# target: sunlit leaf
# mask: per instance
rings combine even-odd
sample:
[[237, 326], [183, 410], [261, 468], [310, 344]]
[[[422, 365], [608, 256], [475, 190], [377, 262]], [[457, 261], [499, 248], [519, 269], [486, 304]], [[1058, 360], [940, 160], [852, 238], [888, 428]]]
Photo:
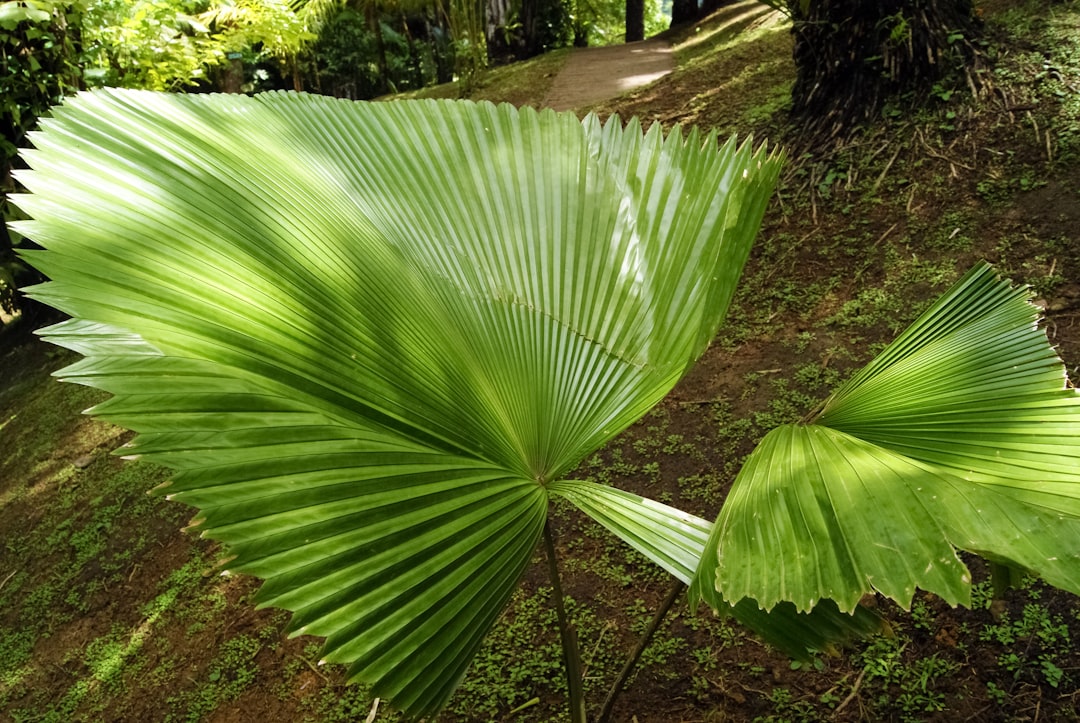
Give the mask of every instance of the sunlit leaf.
[[696, 582], [698, 589], [716, 588], [726, 600], [755, 599], [767, 608], [786, 600], [805, 611], [827, 597], [850, 611], [865, 593], [879, 592], [908, 607], [917, 588], [931, 591], [953, 604], [970, 602], [970, 573], [956, 552], [964, 549], [1038, 574], [1052, 584], [1080, 594], [1080, 397], [1067, 384], [1063, 365], [1038, 326], [1038, 311], [1025, 288], [1013, 288], [984, 264], [972, 270], [870, 364], [841, 387], [806, 424], [786, 425], [770, 432], [746, 462], [721, 513]]
[[177, 469], [167, 494], [198, 508], [202, 534], [228, 544], [232, 569], [263, 577], [260, 602], [293, 610], [293, 630], [327, 637], [325, 654], [413, 715], [431, 714], [448, 698], [531, 557], [546, 516], [548, 487], [661, 399], [710, 342], [725, 313], [778, 170], [779, 160], [746, 144], [628, 124], [499, 106], [444, 102], [359, 104], [299, 95], [189, 96], [95, 91], [58, 108], [33, 139], [20, 205], [34, 218], [19, 229], [48, 250], [27, 255], [53, 281], [30, 292], [74, 317], [45, 335], [88, 356], [59, 376], [114, 393], [93, 412], [141, 433], [126, 451]]

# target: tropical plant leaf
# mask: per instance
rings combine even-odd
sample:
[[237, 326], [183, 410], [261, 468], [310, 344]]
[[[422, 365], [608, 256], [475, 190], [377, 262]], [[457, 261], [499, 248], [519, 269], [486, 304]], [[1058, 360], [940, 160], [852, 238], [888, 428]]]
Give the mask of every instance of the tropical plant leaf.
[[[549, 484], [549, 492], [567, 499], [622, 540], [686, 584], [692, 584], [695, 572], [706, 550], [706, 544], [713, 525], [706, 520], [652, 500], [604, 485], [586, 481], [568, 480]], [[791, 604], [778, 605], [768, 612], [762, 611], [756, 601], [745, 599], [733, 606], [714, 595], [705, 595], [705, 600], [717, 613], [732, 616], [776, 647], [792, 657], [805, 660], [815, 652], [830, 649], [834, 644], [882, 630], [883, 622], [876, 614], [864, 607], [857, 607], [853, 614], [842, 612], [830, 601], [825, 601], [808, 612], [800, 612]], [[696, 602], [701, 594], [691, 593], [691, 601]]]
[[683, 582], [689, 584], [698, 565], [712, 526], [708, 521], [659, 502], [607, 486], [588, 481], [566, 480], [550, 484], [547, 491], [567, 499], [622, 540]]
[[45, 335], [88, 356], [59, 375], [115, 395], [92, 411], [140, 433], [128, 450], [178, 470], [166, 493], [198, 508], [202, 534], [228, 544], [233, 569], [263, 577], [260, 602], [293, 610], [293, 630], [327, 637], [325, 654], [414, 716], [430, 714], [444, 704], [528, 563], [545, 520], [549, 485], [660, 400], [711, 340], [727, 308], [778, 171], [779, 159], [731, 140], [718, 149], [715, 135], [672, 133], [563, 114], [454, 102], [359, 104], [301, 95], [190, 96], [107, 91], [79, 95], [44, 121], [20, 179], [31, 192], [18, 200], [33, 219], [19, 228], [48, 250], [26, 255], [53, 280], [30, 293], [74, 317]]
[[837, 645], [877, 633], [889, 632], [888, 624], [873, 610], [860, 605], [850, 612], [841, 611], [834, 601], [822, 600], [809, 611], [800, 611], [791, 602], [780, 602], [766, 612], [755, 599], [744, 597], [735, 604], [723, 603], [714, 609], [721, 614], [728, 614], [782, 652], [794, 659], [804, 661], [812, 660], [815, 653], [823, 652], [831, 655], [837, 653]]
[[827, 597], [850, 611], [864, 594], [877, 591], [908, 607], [917, 587], [936, 593], [952, 604], [970, 602], [970, 573], [955, 551], [960, 548], [1037, 573], [1055, 585], [1080, 594], [1080, 397], [1067, 384], [1063, 365], [1038, 327], [1038, 309], [1029, 303], [1030, 292], [1001, 280], [987, 264], [973, 269], [868, 366], [839, 388], [806, 424], [783, 426], [770, 432], [746, 462], [722, 510], [696, 581], [697, 589], [716, 588], [726, 600], [755, 599], [767, 609], [784, 600], [805, 611]]

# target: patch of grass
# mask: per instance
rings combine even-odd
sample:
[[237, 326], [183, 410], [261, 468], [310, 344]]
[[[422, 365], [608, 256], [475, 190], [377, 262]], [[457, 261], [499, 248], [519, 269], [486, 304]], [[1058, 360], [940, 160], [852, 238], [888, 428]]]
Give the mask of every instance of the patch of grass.
[[843, 376], [838, 369], [824, 366], [818, 362], [812, 362], [799, 365], [795, 370], [794, 379], [803, 389], [823, 397], [839, 386]]
[[[482, 73], [467, 97], [471, 100], [497, 103], [509, 103], [516, 106], [537, 105], [547, 94], [557, 75], [573, 50], [564, 48], [512, 65], [490, 67]], [[427, 98], [461, 98], [461, 88], [456, 82], [426, 88], [386, 97], [380, 100]]]
[[886, 718], [896, 717], [905, 721], [922, 720], [926, 715], [945, 710], [945, 695], [938, 690], [939, 682], [957, 670], [959, 665], [942, 657], [936, 653], [926, 656], [905, 655], [907, 641], [898, 636], [876, 638], [856, 657], [865, 675], [863, 690], [870, 709], [874, 715]]
[[1058, 260], [1068, 258], [1072, 252], [1071, 242], [1059, 236], [1044, 238], [1034, 229], [1028, 228], [1014, 234], [1001, 235], [998, 240], [995, 248], [998, 258], [997, 263], [1004, 273], [1029, 284], [1037, 296], [1044, 299], [1052, 298], [1057, 289], [1070, 280], [1061, 272], [1062, 266]]
[[805, 697], [797, 698], [788, 687], [776, 687], [766, 696], [773, 708], [773, 712], [764, 716], [758, 716], [753, 719], [753, 723], [810, 723], [819, 719], [814, 703]]
[[683, 28], [672, 31], [670, 38], [676, 51], [680, 66], [688, 66], [711, 59], [715, 53], [744, 45], [751, 45], [765, 36], [774, 32], [786, 32], [791, 29], [785, 18], [756, 2], [742, 0], [731, 4], [721, 12], [715, 13]]
[[[565, 678], [562, 667], [562, 653], [557, 631], [557, 622], [549, 588], [542, 587], [530, 594], [520, 590], [515, 593], [508, 610], [485, 641], [470, 671], [450, 702], [449, 711], [463, 720], [500, 720], [511, 710], [524, 706], [538, 696], [540, 703], [525, 708], [517, 720], [554, 721], [566, 719], [565, 706], [561, 705], [565, 695]], [[599, 617], [591, 605], [582, 605], [569, 596], [566, 601], [568, 613], [577, 631], [585, 673], [587, 699], [593, 699], [603, 692], [617, 663], [615, 630]]]
[[896, 250], [891, 250], [886, 261], [887, 274], [883, 284], [862, 288], [853, 298], [842, 305], [839, 311], [824, 321], [826, 325], [845, 330], [884, 329], [892, 336], [900, 333], [933, 299], [936, 291], [941, 290], [958, 277], [955, 261], [949, 259], [921, 258], [916, 255], [905, 256]]
[[910, 247], [916, 250], [930, 250], [943, 253], [953, 253], [971, 251], [974, 246], [974, 223], [967, 213], [960, 211], [950, 211], [942, 215], [935, 223], [927, 224], [916, 222], [909, 227]]
[[31, 657], [37, 638], [34, 630], [26, 629], [0, 628], [0, 707], [5, 707], [13, 696], [20, 695], [25, 688], [23, 683], [32, 673]]
[[[672, 619], [668, 616], [654, 635], [649, 644], [643, 651], [634, 675], [650, 674], [673, 679], [676, 675], [669, 664], [675, 656], [683, 654], [689, 648], [686, 640], [672, 634]], [[654, 611], [650, 610], [643, 600], [637, 598], [625, 607], [625, 614], [629, 621], [629, 629], [636, 636], [642, 636], [654, 615]]]
[[[106, 633], [89, 639], [82, 645], [74, 644], [62, 651], [57, 666], [69, 674], [71, 682], [60, 696], [49, 696], [47, 691], [34, 692], [26, 706], [12, 712], [14, 717], [63, 723], [76, 719], [105, 719], [111, 717], [104, 712], [121, 700], [146, 686], [174, 686], [176, 681], [175, 666], [167, 660], [148, 670], [149, 662], [141, 653], [150, 640], [159, 635], [163, 624], [192, 596], [192, 585], [204, 581], [199, 571], [206, 567], [206, 558], [196, 556], [161, 582], [158, 594], [138, 609], [134, 623], [114, 622]], [[18, 660], [24, 659], [18, 646], [34, 642], [51, 632], [42, 625], [24, 630], [9, 658], [5, 679], [24, 685], [29, 676], [41, 673], [32, 666], [16, 667]], [[28, 604], [38, 599], [55, 599], [58, 595], [54, 585], [40, 585], [29, 595]], [[0, 700], [9, 691], [0, 688]], [[4, 645], [4, 638], [0, 634], [0, 645]]]
[[197, 723], [205, 718], [223, 703], [237, 698], [254, 683], [258, 668], [254, 659], [263, 647], [263, 642], [251, 635], [239, 635], [225, 641], [211, 663], [205, 677], [193, 691], [168, 698], [168, 703], [175, 709], [185, 711], [179, 715], [171, 715], [165, 718], [166, 723], [183, 720], [189, 723]]
[[789, 380], [783, 377], [778, 377], [770, 381], [771, 394], [766, 411], [754, 413], [754, 423], [764, 434], [780, 425], [798, 422], [819, 400], [797, 389], [791, 387]]
[[1011, 202], [1016, 194], [1030, 191], [1046, 186], [1048, 182], [1044, 179], [1039, 177], [1036, 170], [1031, 168], [1017, 168], [1019, 169], [1001, 171], [993, 169], [989, 172], [988, 176], [976, 184], [976, 191], [979, 197], [992, 206], [1002, 206]]
[[152, 539], [139, 533], [139, 522], [165, 505], [164, 501], [147, 496], [145, 492], [165, 479], [165, 470], [145, 464], [116, 462], [110, 464], [98, 463], [76, 473], [69, 465], [55, 473], [48, 483], [59, 488], [54, 502], [30, 530], [20, 535], [19, 543], [10, 548], [16, 554], [32, 554], [54, 561], [46, 578], [14, 577], [5, 591], [4, 602], [19, 607], [21, 624], [43, 636], [79, 615], [86, 614], [94, 597], [122, 583], [131, 570], [134, 559], [148, 549]]
[[998, 644], [1001, 651], [997, 657], [999, 666], [1012, 676], [1013, 681], [1026, 680], [1037, 683], [1044, 683], [1052, 688], [1058, 688], [1066, 677], [1064, 661], [1071, 649], [1071, 634], [1068, 625], [1061, 615], [1053, 615], [1042, 605], [1036, 602], [1029, 602], [1023, 606], [1021, 615], [1016, 619], [1010, 619], [1008, 613], [1003, 614], [999, 622], [985, 626], [979, 633], [979, 641]]
[[[374, 707], [375, 699], [368, 687], [360, 684], [327, 686], [320, 688], [317, 693], [305, 700], [304, 709], [311, 716], [304, 719], [323, 723], [351, 723], [365, 720]], [[387, 706], [378, 707], [377, 720], [381, 723], [395, 723], [408, 720]]]
[[719, 509], [723, 499], [723, 481], [719, 474], [712, 472], [707, 472], [678, 478], [677, 483], [682, 497], [688, 500], [696, 501], [711, 509]]
[[784, 113], [790, 111], [792, 82], [779, 82], [768, 85], [757, 103], [744, 110], [739, 120], [739, 124], [745, 127], [757, 127], [767, 123]]

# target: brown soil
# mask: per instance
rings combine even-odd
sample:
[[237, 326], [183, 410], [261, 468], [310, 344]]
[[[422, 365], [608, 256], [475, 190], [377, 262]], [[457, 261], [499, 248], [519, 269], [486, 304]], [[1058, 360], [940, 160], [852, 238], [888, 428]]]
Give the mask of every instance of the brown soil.
[[639, 42], [605, 47], [576, 49], [571, 54], [555, 79], [542, 105], [558, 111], [571, 110], [613, 98], [662, 78], [675, 68], [671, 46], [664, 40], [652, 39]]

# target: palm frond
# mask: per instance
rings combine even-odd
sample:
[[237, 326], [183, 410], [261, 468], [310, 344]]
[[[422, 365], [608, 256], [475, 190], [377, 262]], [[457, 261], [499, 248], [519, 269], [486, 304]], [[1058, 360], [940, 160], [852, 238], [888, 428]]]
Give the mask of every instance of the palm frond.
[[30, 293], [74, 318], [45, 334], [88, 355], [60, 376], [113, 393], [94, 413], [141, 433], [128, 450], [178, 470], [166, 493], [198, 508], [202, 534], [228, 544], [233, 569], [265, 578], [259, 600], [294, 611], [293, 630], [327, 637], [326, 653], [414, 716], [432, 714], [446, 701], [529, 561], [545, 518], [549, 486], [657, 402], [705, 348], [723, 318], [777, 173], [779, 157], [731, 140], [718, 149], [715, 135], [645, 132], [636, 124], [482, 104], [435, 102], [360, 104], [300, 95], [188, 96], [106, 91], [79, 95], [43, 122], [20, 180], [31, 191], [17, 200], [33, 219], [19, 229], [46, 248], [27, 257], [53, 280]]
[[983, 263], [972, 270], [870, 364], [835, 392], [809, 424], [787, 425], [770, 432], [746, 462], [719, 517], [696, 581], [697, 589], [717, 589], [726, 600], [755, 599], [767, 609], [784, 600], [806, 611], [825, 598], [836, 600], [842, 610], [852, 610], [864, 594], [877, 591], [908, 607], [917, 588], [931, 591], [953, 604], [970, 602], [971, 575], [956, 551], [966, 550], [1036, 573], [1057, 586], [1080, 594], [1080, 397], [1067, 383], [1064, 368], [1038, 324], [1038, 309], [1029, 302], [1030, 292], [1001, 280]]

